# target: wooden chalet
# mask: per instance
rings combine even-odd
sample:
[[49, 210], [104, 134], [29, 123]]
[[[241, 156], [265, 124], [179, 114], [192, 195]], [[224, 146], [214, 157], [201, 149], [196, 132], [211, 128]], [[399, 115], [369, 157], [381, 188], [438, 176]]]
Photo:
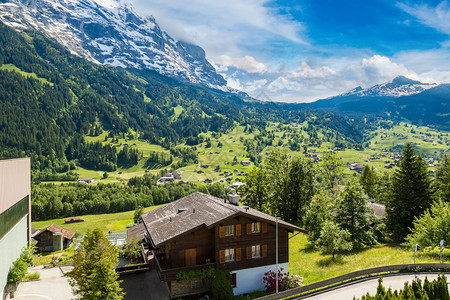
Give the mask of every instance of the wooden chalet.
[[[197, 270], [211, 267], [228, 269], [232, 272], [231, 281], [235, 295], [241, 294], [264, 289], [262, 278], [265, 272], [276, 269], [276, 218], [246, 206], [239, 205], [239, 195], [229, 195], [228, 201], [198, 192], [190, 195], [151, 211], [142, 216], [145, 244], [148, 249], [154, 253], [153, 262], [161, 280], [167, 283], [171, 298], [185, 296], [210, 291], [211, 287], [211, 279], [176, 280], [176, 274], [183, 271]], [[282, 221], [278, 221], [279, 253], [279, 268], [283, 268], [283, 272], [288, 271], [289, 249], [288, 234], [297, 231], [307, 232], [292, 224]]]
[[37, 242], [37, 250], [40, 252], [50, 252], [62, 250], [68, 248], [72, 245], [75, 232], [54, 224], [52, 224], [46, 228], [34, 234], [33, 237]]

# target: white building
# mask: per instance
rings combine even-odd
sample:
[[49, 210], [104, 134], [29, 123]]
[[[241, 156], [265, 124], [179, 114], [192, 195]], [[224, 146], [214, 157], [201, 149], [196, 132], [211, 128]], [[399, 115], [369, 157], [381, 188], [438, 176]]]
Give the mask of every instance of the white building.
[[28, 158], [0, 160], [0, 252], [1, 256], [0, 263], [0, 288], [2, 299], [9, 299], [10, 297], [6, 290], [7, 278], [9, 270], [12, 266], [12, 262], [19, 258], [22, 250], [31, 240], [31, 196], [30, 159]]

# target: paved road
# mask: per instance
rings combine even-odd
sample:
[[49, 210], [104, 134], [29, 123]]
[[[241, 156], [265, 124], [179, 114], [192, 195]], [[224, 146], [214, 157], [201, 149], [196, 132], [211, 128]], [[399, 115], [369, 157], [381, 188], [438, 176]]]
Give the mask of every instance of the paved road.
[[[62, 270], [58, 267], [44, 269], [41, 265], [30, 269], [29, 273], [39, 272], [40, 276], [40, 280], [36, 281], [24, 282], [20, 284], [16, 293], [14, 299], [21, 300], [27, 299], [28, 300], [68, 300], [75, 299], [68, 281], [67, 277], [65, 277]], [[70, 269], [62, 269], [66, 272]]]
[[[300, 297], [295, 299], [320, 300], [352, 300], [353, 297], [360, 298], [368, 292], [371, 295], [375, 295], [378, 284], [378, 278], [357, 283], [341, 286], [333, 290], [313, 296], [307, 297]], [[410, 275], [388, 276], [383, 278], [383, 284], [387, 290], [390, 286], [394, 290], [398, 290], [403, 289], [404, 283], [407, 281], [411, 281], [415, 279], [415, 275], [412, 274]], [[431, 281], [437, 278], [438, 274], [419, 274], [417, 277], [423, 281], [427, 275], [429, 281]], [[449, 280], [450, 274], [446, 273], [447, 280]]]

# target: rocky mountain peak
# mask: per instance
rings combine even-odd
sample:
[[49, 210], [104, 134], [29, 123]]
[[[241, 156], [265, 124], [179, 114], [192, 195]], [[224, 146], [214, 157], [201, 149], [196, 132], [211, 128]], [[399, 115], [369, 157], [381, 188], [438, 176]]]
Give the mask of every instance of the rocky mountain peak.
[[366, 89], [361, 88], [360, 86], [344, 94], [340, 95], [342, 97], [350, 96], [367, 97], [365, 96], [374, 97], [398, 97], [411, 95], [420, 93], [424, 91], [437, 86], [437, 84], [433, 83], [423, 83], [419, 81], [408, 78], [404, 76], [399, 76], [388, 82], [376, 85]]
[[176, 40], [171, 37], [161, 29], [153, 17], [143, 17], [136, 13], [130, 5], [120, 0], [12, 0], [10, 1], [0, 1], [0, 20], [7, 24], [20, 30], [29, 29], [37, 30], [55, 39], [73, 53], [86, 58], [94, 62], [127, 68], [150, 69], [155, 70], [164, 75], [178, 79], [184, 82], [189, 82], [219, 89], [226, 90], [226, 81], [216, 71], [206, 58], [204, 50], [199, 46]]

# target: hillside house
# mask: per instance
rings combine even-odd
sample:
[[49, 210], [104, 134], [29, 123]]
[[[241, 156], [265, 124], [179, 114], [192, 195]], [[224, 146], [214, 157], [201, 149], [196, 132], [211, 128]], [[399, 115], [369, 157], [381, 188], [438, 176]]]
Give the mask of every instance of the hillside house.
[[[154, 253], [152, 260], [161, 280], [167, 283], [172, 298], [196, 294], [211, 291], [211, 279], [176, 280], [176, 274], [183, 271], [197, 270], [212, 267], [229, 269], [232, 273], [231, 282], [235, 296], [236, 295], [264, 289], [262, 278], [265, 272], [276, 269], [276, 218], [248, 207], [239, 205], [239, 195], [229, 195], [228, 201], [198, 192], [192, 194], [142, 215], [142, 222], [144, 226], [145, 246]], [[289, 250], [288, 234], [296, 231], [306, 231], [296, 226], [283, 221], [278, 221], [279, 253], [279, 267], [288, 270]]]
[[70, 247], [73, 243], [73, 239], [75, 232], [54, 224], [53, 224], [38, 232], [33, 235], [33, 239], [37, 241], [36, 247], [39, 252], [50, 252], [62, 250]]
[[241, 161], [241, 164], [244, 166], [251, 166], [252, 165], [251, 161], [247, 160], [243, 160], [245, 161]]
[[94, 182], [95, 180], [92, 178], [80, 178], [82, 179], [78, 179], [77, 182], [78, 183], [90, 184]]

